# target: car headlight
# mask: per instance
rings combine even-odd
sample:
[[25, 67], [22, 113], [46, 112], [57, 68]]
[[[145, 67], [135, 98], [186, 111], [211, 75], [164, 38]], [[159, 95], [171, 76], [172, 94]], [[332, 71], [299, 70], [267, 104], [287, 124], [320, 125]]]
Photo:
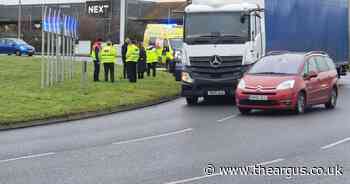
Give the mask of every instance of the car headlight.
[[285, 81], [280, 84], [277, 86], [277, 90], [280, 90], [293, 89], [295, 84], [295, 80], [287, 80], [289, 81]]
[[237, 87], [237, 88], [242, 90], [246, 88], [246, 84], [244, 80], [242, 79], [241, 79]]
[[193, 80], [189, 73], [185, 72], [182, 72], [182, 80], [183, 82], [192, 83], [194, 82], [194, 78]]

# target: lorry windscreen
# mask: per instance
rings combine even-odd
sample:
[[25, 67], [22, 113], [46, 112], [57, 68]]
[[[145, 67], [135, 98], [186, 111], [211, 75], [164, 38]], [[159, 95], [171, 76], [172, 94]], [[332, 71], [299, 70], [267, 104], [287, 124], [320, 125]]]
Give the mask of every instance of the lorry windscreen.
[[248, 20], [242, 22], [242, 12], [210, 12], [206, 13], [190, 13], [186, 14], [185, 23], [185, 42], [188, 44], [238, 44], [244, 43], [249, 40], [250, 36], [250, 28], [249, 30], [250, 21]]

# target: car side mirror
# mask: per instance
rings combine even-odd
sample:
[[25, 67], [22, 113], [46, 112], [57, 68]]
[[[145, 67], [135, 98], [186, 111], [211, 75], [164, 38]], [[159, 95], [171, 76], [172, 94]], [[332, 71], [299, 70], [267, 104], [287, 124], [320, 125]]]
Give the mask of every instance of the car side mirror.
[[310, 80], [310, 79], [318, 77], [318, 73], [314, 71], [310, 71], [308, 75], [307, 73], [304, 77], [306, 80]]

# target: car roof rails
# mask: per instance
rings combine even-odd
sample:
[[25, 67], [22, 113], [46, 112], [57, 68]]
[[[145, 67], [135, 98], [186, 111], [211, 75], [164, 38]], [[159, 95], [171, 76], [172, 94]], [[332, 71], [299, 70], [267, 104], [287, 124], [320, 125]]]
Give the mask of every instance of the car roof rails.
[[290, 51], [271, 51], [267, 53], [266, 56], [278, 55], [290, 53]]
[[306, 52], [306, 56], [311, 55], [322, 55], [329, 56], [328, 53], [327, 53], [323, 51], [312, 51], [307, 53]]

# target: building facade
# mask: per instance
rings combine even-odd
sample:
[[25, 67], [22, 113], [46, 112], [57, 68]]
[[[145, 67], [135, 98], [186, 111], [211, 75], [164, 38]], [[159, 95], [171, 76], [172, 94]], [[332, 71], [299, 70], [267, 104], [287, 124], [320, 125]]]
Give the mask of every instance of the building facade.
[[[79, 40], [94, 40], [97, 38], [101, 38], [104, 40], [111, 40], [116, 43], [119, 43], [120, 21], [120, 0], [107, 0], [111, 5], [107, 16], [102, 17], [90, 15], [87, 10], [87, 3], [51, 4], [39, 4], [21, 5], [21, 38], [33, 45], [40, 50], [41, 42], [41, 24], [43, 5], [54, 9], [59, 9], [64, 12], [64, 14], [77, 17], [79, 21]], [[127, 0], [127, 15], [126, 36], [142, 39], [143, 34], [146, 24], [152, 22], [152, 23], [159, 22], [163, 23], [176, 21], [175, 22], [181, 23], [182, 17], [173, 13], [173, 11], [183, 10], [186, 4], [186, 1], [173, 3], [159, 3], [147, 1], [133, 0]], [[17, 37], [18, 29], [18, 19], [19, 5], [0, 5], [0, 37]]]

